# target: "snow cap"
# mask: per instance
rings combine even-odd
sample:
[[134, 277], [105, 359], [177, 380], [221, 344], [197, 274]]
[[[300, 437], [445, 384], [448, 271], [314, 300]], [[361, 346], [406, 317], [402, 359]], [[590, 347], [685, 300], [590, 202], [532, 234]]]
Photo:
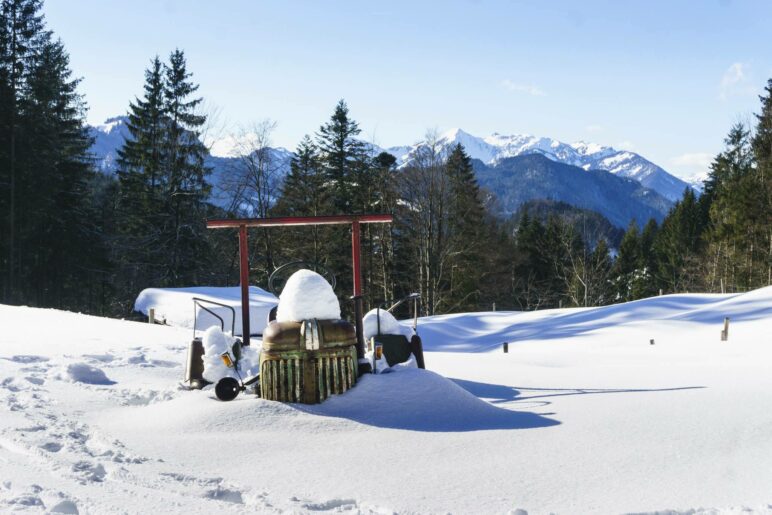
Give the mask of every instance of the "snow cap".
[[300, 269], [289, 277], [279, 298], [276, 320], [280, 322], [293, 321], [297, 322], [314, 318], [324, 320], [341, 318], [340, 304], [331, 286], [319, 273], [306, 269]]
[[412, 329], [402, 327], [394, 316], [388, 311], [384, 309], [373, 309], [366, 314], [363, 318], [363, 334], [366, 341], [378, 334], [378, 310], [380, 318], [380, 334], [398, 335], [403, 334], [409, 339], [412, 335]]

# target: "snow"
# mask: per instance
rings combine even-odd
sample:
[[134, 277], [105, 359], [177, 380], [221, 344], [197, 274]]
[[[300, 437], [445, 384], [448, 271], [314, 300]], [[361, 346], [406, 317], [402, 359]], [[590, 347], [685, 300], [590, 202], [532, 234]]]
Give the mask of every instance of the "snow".
[[[604, 170], [616, 175], [633, 179], [672, 201], [679, 200], [688, 184], [636, 153], [594, 143], [580, 142], [568, 144], [555, 139], [524, 134], [505, 135], [496, 133], [484, 138], [475, 136], [458, 129], [452, 129], [440, 135], [439, 140], [445, 150], [457, 143], [461, 143], [470, 157], [480, 160], [489, 165], [493, 165], [505, 158], [537, 153], [558, 162], [580, 167], [586, 170]], [[389, 150], [397, 159], [401, 166], [407, 165], [416, 154], [422, 143], [409, 146], [392, 147]]]
[[204, 366], [203, 378], [212, 383], [214, 383], [225, 377], [241, 378], [245, 380], [254, 374], [256, 375], [259, 369], [259, 352], [260, 348], [259, 341], [257, 346], [241, 347], [241, 358], [238, 363], [238, 372], [233, 368], [227, 367], [221, 357], [226, 352], [234, 363], [236, 360], [232, 348], [236, 339], [222, 332], [219, 327], [212, 326], [203, 334], [202, 341], [204, 349], [204, 355], [202, 359]]
[[[188, 392], [180, 389], [190, 329], [101, 318], [54, 310], [0, 305], [0, 511], [107, 513], [341, 513], [772, 513], [772, 373], [772, 286], [740, 295], [671, 295], [600, 308], [455, 314], [420, 318], [418, 332], [425, 341], [427, 371], [401, 367], [388, 374], [364, 376], [351, 391], [313, 406], [276, 403], [242, 394], [230, 403], [216, 401], [212, 388]], [[114, 384], [93, 384], [72, 379], [67, 370], [82, 378], [104, 377]], [[730, 318], [729, 341], [719, 340], [725, 316]], [[509, 341], [509, 354], [501, 352], [502, 341]]]
[[278, 306], [276, 319], [280, 322], [289, 321], [301, 321], [314, 318], [322, 320], [340, 319], [341, 315], [339, 302], [330, 284], [319, 274], [311, 270], [303, 269], [292, 274], [288, 279], [281, 293]]
[[[242, 332], [241, 301], [241, 287], [191, 287], [187, 288], [149, 288], [142, 291], [135, 301], [134, 310], [148, 316], [150, 307], [155, 309], [155, 319], [173, 326], [194, 329], [194, 298], [209, 300], [229, 306], [225, 307], [206, 303], [202, 304], [223, 319], [226, 332], [234, 326], [234, 334], [240, 336]], [[278, 299], [272, 294], [256, 286], [249, 286], [250, 319], [250, 333], [261, 334], [267, 325], [268, 315], [271, 309], [277, 305]], [[220, 321], [209, 313], [199, 307], [195, 310], [198, 316], [196, 330], [203, 331], [214, 325], [220, 326]]]
[[111, 385], [116, 383], [108, 379], [103, 370], [92, 366], [86, 363], [73, 363], [66, 366], [66, 375], [71, 381], [95, 385]]
[[411, 327], [401, 325], [391, 313], [383, 309], [374, 309], [363, 315], [363, 334], [366, 341], [378, 334], [378, 318], [380, 318], [380, 333], [396, 335], [402, 334], [410, 339], [414, 333]]

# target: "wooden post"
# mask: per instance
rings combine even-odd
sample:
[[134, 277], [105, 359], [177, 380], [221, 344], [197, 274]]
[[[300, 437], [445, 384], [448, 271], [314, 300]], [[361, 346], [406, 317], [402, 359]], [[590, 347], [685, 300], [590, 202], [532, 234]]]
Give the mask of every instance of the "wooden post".
[[724, 320], [724, 325], [723, 329], [721, 333], [721, 341], [728, 341], [728, 335], [729, 321], [729, 317], [725, 317]]
[[508, 353], [508, 342], [504, 342], [503, 345], [503, 351], [504, 353]]
[[155, 323], [155, 312], [154, 308], [149, 308], [148, 313], [148, 323], [153, 324]]
[[493, 302], [492, 307], [492, 311], [494, 311], [495, 313], [496, 309], [496, 304], [497, 303]]
[[663, 294], [663, 290], [661, 289], [659, 289], [659, 296], [662, 296]]
[[559, 308], [562, 309], [562, 300], [563, 299], [559, 300]]

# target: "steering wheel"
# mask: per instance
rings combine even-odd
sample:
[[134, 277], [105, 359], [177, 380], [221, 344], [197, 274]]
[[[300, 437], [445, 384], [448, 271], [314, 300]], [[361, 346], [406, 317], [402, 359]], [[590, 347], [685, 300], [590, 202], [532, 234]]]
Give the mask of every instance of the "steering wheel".
[[283, 289], [288, 278], [297, 271], [303, 269], [310, 269], [320, 274], [334, 289], [336, 285], [336, 278], [330, 269], [319, 263], [307, 261], [293, 261], [280, 266], [273, 271], [269, 277], [268, 283], [269, 291], [278, 297]]

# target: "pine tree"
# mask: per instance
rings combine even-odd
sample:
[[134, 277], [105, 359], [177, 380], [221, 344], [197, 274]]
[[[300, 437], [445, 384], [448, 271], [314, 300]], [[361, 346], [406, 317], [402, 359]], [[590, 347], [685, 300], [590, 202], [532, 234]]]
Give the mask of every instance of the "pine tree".
[[554, 289], [556, 275], [553, 267], [551, 247], [556, 246], [557, 242], [550, 237], [547, 243], [545, 226], [536, 218], [531, 216], [526, 209], [521, 218], [515, 236], [515, 258], [513, 286], [515, 297], [515, 303], [522, 309], [529, 310], [555, 306], [558, 304], [558, 295]]
[[449, 244], [452, 249], [453, 257], [450, 261], [451, 271], [451, 310], [465, 311], [478, 308], [480, 285], [485, 271], [479, 264], [485, 250], [488, 233], [485, 221], [485, 208], [482, 202], [479, 186], [469, 157], [461, 144], [457, 144], [449, 154], [445, 167], [449, 182], [448, 222], [449, 236]]
[[83, 291], [87, 289], [95, 269], [102, 266], [105, 251], [100, 238], [95, 232], [89, 210], [90, 204], [88, 186], [94, 175], [88, 157], [91, 142], [85, 127], [85, 105], [77, 90], [79, 80], [71, 77], [68, 55], [60, 41], [52, 41], [44, 44], [32, 68], [27, 82], [30, 98], [25, 104], [23, 123], [28, 129], [21, 132], [24, 137], [19, 146], [31, 166], [25, 190], [20, 191], [25, 199], [35, 199], [26, 205], [26, 246], [29, 250], [27, 262], [34, 256], [34, 264], [23, 263], [38, 284], [36, 292], [46, 292], [35, 301], [40, 305], [53, 305], [72, 308], [86, 306]]
[[772, 78], [769, 78], [765, 89], [766, 95], [759, 96], [762, 104], [761, 112], [756, 115], [757, 123], [752, 143], [752, 147], [756, 161], [755, 177], [749, 181], [758, 203], [754, 207], [754, 214], [758, 215], [757, 226], [754, 236], [756, 240], [755, 245], [758, 249], [760, 262], [757, 268], [756, 278], [752, 278], [752, 286], [759, 286], [772, 284]]
[[679, 292], [693, 290], [700, 287], [702, 274], [699, 265], [701, 249], [701, 239], [703, 231], [701, 210], [694, 192], [691, 188], [687, 188], [682, 198], [671, 210], [663, 222], [655, 240], [654, 247], [659, 259], [657, 275], [669, 292]]
[[162, 224], [163, 201], [168, 187], [168, 179], [165, 168], [168, 161], [164, 144], [168, 125], [165, 108], [163, 66], [157, 55], [145, 73], [144, 95], [130, 104], [127, 127], [129, 134], [118, 154], [118, 175], [120, 186], [117, 235], [114, 258], [121, 272], [117, 278], [121, 284], [119, 290], [135, 293], [145, 286], [166, 284], [162, 267], [166, 251], [163, 247]]
[[20, 138], [21, 110], [25, 96], [26, 82], [36, 57], [42, 47], [50, 38], [50, 34], [44, 29], [41, 8], [41, 0], [7, 0], [0, 3], [0, 118], [0, 182], [8, 193], [2, 197], [3, 235], [0, 239], [4, 261], [3, 293], [6, 302], [14, 302], [17, 298], [19, 263], [23, 261], [23, 256], [19, 256], [19, 227], [19, 213], [24, 213], [25, 205], [20, 206], [19, 191], [24, 181], [23, 156], [19, 155], [17, 146]]
[[2, 199], [2, 237], [0, 243], [4, 260], [3, 289], [7, 301], [73, 309], [92, 309], [88, 296], [99, 268], [104, 264], [101, 237], [91, 222], [88, 185], [93, 177], [88, 151], [91, 143], [85, 128], [85, 103], [77, 91], [79, 80], [72, 77], [68, 56], [62, 43], [54, 39], [43, 23], [39, 0], [6, 0], [0, 6], [0, 183], [4, 184]]
[[635, 300], [635, 283], [639, 270], [641, 259], [640, 251], [641, 247], [639, 228], [637, 223], [633, 219], [630, 223], [621, 241], [619, 250], [612, 269], [612, 280], [615, 287], [615, 291], [616, 299], [622, 301]]
[[745, 257], [748, 253], [748, 221], [749, 213], [757, 212], [759, 206], [755, 205], [760, 192], [759, 188], [753, 188], [754, 160], [748, 129], [741, 124], [735, 124], [731, 129], [725, 141], [726, 149], [716, 157], [711, 166], [709, 177], [705, 184], [703, 211], [708, 209], [708, 225], [705, 238], [707, 246], [705, 259], [707, 267], [707, 280], [710, 288], [714, 290], [735, 290], [749, 287]]
[[638, 276], [639, 280], [633, 285], [633, 298], [639, 299], [656, 295], [660, 286], [656, 273], [658, 265], [658, 258], [655, 248], [655, 243], [659, 227], [655, 219], [650, 219], [641, 231], [639, 243], [640, 243], [639, 254], [638, 268], [640, 272]]
[[191, 97], [199, 87], [189, 80], [192, 75], [187, 69], [184, 53], [179, 49], [170, 54], [169, 63], [165, 68], [164, 98], [165, 102], [165, 113], [168, 124], [164, 139], [166, 188], [164, 202], [164, 217], [162, 221], [166, 251], [170, 258], [167, 264], [167, 273], [171, 284], [178, 286], [197, 282], [200, 265], [208, 260], [209, 252], [205, 223], [206, 213], [206, 200], [211, 189], [205, 179], [212, 171], [204, 163], [208, 152], [201, 140], [201, 129], [207, 118], [196, 111], [203, 99]]
[[[281, 216], [319, 216], [330, 213], [330, 192], [326, 183], [326, 178], [320, 166], [317, 147], [307, 134], [300, 142], [290, 163], [290, 170], [283, 183], [279, 198], [274, 209], [274, 213]], [[288, 259], [308, 261], [325, 265], [330, 247], [328, 239], [329, 228], [312, 226], [300, 229], [287, 229], [286, 233], [277, 237]]]
[[116, 256], [122, 271], [118, 278], [126, 283], [119, 290], [127, 292], [126, 302], [141, 289], [150, 286], [179, 286], [198, 283], [212, 257], [205, 221], [209, 209], [206, 203], [210, 188], [205, 179], [210, 172], [205, 163], [207, 151], [200, 139], [200, 131], [207, 118], [196, 112], [202, 99], [191, 97], [199, 87], [191, 82], [183, 51], [174, 50], [165, 66], [157, 56], [145, 73], [144, 97], [131, 102], [128, 127], [130, 136], [119, 153], [120, 206], [119, 227]]
[[365, 145], [356, 138], [361, 132], [357, 123], [349, 117], [349, 110], [344, 100], [340, 100], [337, 105], [329, 121], [321, 126], [316, 137], [316, 142], [319, 152], [319, 162], [332, 189], [332, 206], [338, 214], [361, 212], [363, 204], [361, 196], [354, 191], [357, 184], [361, 184], [361, 178], [367, 174], [367, 157]]

